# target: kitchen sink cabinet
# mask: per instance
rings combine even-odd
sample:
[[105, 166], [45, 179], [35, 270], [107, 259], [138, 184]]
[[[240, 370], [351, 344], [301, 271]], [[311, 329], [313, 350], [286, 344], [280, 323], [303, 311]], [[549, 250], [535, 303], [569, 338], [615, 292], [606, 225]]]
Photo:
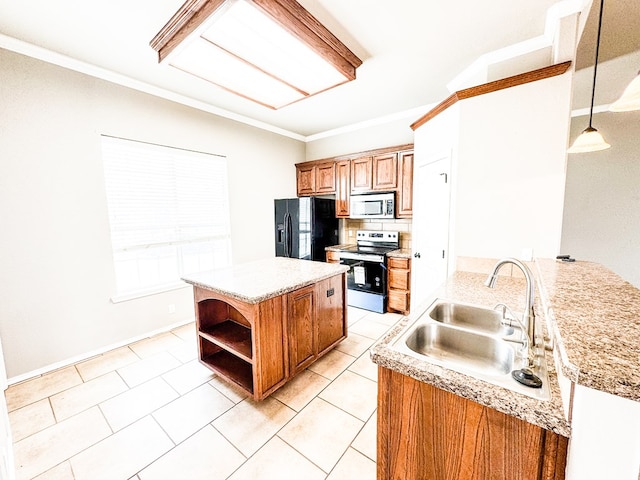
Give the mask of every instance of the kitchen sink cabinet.
[[389, 311], [402, 313], [406, 315], [409, 313], [410, 303], [410, 293], [411, 261], [409, 258], [403, 258], [389, 257], [387, 260], [388, 276], [387, 307]]
[[346, 286], [346, 274], [338, 274], [282, 295], [275, 295], [258, 303], [246, 303], [231, 296], [194, 285], [194, 296], [199, 357], [201, 363], [251, 394], [255, 400], [262, 400], [291, 379], [296, 373], [305, 368], [329, 351], [347, 335], [345, 290]]
[[378, 392], [377, 480], [422, 480], [427, 479], [450, 480], [564, 480], [568, 439], [555, 433], [420, 381], [383, 367], [379, 367]]
[[296, 165], [297, 193], [298, 196], [308, 196], [315, 195], [332, 194], [336, 192], [336, 166], [334, 161], [324, 161], [322, 162], [308, 162]]

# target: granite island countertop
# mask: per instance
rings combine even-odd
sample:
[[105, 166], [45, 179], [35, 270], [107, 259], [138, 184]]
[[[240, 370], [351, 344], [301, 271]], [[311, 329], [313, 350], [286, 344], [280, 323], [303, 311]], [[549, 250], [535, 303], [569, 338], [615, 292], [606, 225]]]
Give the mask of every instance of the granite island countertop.
[[347, 271], [348, 267], [343, 265], [321, 262], [280, 257], [275, 257], [188, 275], [181, 279], [195, 286], [228, 296], [249, 304], [256, 304], [276, 296], [282, 295], [333, 276], [341, 274]]
[[600, 264], [585, 261], [561, 262], [550, 259], [538, 259], [536, 263], [542, 283], [545, 312], [550, 320], [563, 374], [574, 383], [593, 389], [635, 401], [640, 401], [640, 290]]
[[[494, 385], [425, 360], [420, 360], [398, 352], [391, 347], [394, 342], [403, 332], [405, 328], [419, 318], [436, 298], [450, 300], [492, 308], [498, 303], [506, 303], [515, 313], [520, 313], [524, 305], [525, 295], [525, 287], [524, 278], [510, 277], [500, 277], [494, 289], [486, 288], [483, 283], [487, 275], [467, 272], [456, 272], [449, 277], [445, 286], [435, 293], [431, 299], [424, 304], [412, 308], [413, 313], [407, 317], [402, 318], [388, 334], [373, 346], [370, 352], [371, 358], [378, 365], [430, 384], [447, 391], [567, 437], [570, 437], [570, 426], [564, 415], [563, 405], [552, 353], [545, 352], [549, 382], [550, 400], [541, 400]], [[546, 328], [541, 301], [537, 294], [535, 307], [538, 321]]]

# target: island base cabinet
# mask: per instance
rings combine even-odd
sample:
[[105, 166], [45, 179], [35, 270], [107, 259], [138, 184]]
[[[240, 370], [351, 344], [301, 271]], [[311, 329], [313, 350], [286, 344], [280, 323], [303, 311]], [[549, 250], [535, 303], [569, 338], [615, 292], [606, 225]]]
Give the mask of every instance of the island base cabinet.
[[377, 480], [564, 480], [568, 439], [542, 428], [385, 368], [379, 366], [377, 470]]
[[294, 374], [302, 370], [332, 349], [337, 344], [347, 336], [345, 289], [346, 275], [332, 277], [321, 281], [314, 285], [297, 290], [287, 295], [289, 331], [289, 353], [291, 373]]
[[317, 351], [314, 330], [315, 322], [316, 292], [315, 286], [312, 285], [298, 290], [288, 295], [287, 301], [288, 307], [289, 337], [289, 350], [290, 366], [292, 375], [304, 369], [315, 360]]
[[288, 370], [285, 358], [286, 346], [282, 296], [275, 297], [255, 305], [248, 305], [229, 297], [221, 296], [202, 288], [194, 288], [194, 295], [196, 310], [196, 324], [198, 335], [199, 358], [201, 362], [215, 372], [244, 389], [257, 400], [264, 398], [286, 381]]
[[296, 374], [325, 354], [347, 336], [346, 309], [346, 274], [339, 274], [289, 293], [269, 298], [254, 305], [204, 288], [194, 286], [194, 296], [199, 356], [199, 361], [221, 376], [241, 387], [256, 400], [262, 400], [282, 386]]

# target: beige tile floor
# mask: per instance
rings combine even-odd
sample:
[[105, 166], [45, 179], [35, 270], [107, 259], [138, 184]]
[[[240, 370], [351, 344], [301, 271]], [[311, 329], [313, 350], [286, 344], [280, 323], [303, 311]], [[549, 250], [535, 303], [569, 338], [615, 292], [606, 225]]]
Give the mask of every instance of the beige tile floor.
[[375, 480], [377, 369], [369, 359], [368, 348], [399, 319], [399, 315], [373, 313], [349, 307], [349, 337], [328, 354], [262, 402], [254, 402], [240, 390], [218, 377], [197, 361], [194, 323], [12, 386], [6, 392], [13, 437], [18, 480], [193, 480], [240, 479]]

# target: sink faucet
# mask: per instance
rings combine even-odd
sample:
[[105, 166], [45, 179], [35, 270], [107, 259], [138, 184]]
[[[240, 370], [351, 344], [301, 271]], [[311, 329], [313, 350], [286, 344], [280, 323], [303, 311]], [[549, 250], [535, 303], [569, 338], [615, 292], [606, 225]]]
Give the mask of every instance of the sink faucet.
[[[519, 318], [511, 312], [511, 310], [503, 303], [498, 303], [494, 308], [494, 310], [502, 309], [502, 322], [504, 325], [513, 326], [514, 321], [520, 329], [520, 340], [515, 340], [504, 337], [503, 340], [511, 342], [516, 342], [521, 344], [525, 353], [528, 367], [533, 367], [535, 363], [535, 353], [527, 329]], [[510, 317], [507, 317], [507, 312], [509, 312]]]
[[494, 288], [498, 271], [506, 264], [512, 264], [518, 267], [524, 274], [526, 281], [526, 289], [525, 308], [522, 317], [522, 324], [527, 327], [527, 332], [531, 348], [535, 347], [536, 343], [535, 332], [535, 315], [533, 310], [533, 306], [535, 291], [535, 285], [533, 280], [533, 276], [529, 268], [525, 264], [518, 260], [513, 258], [505, 258], [497, 262], [492, 272], [485, 281], [485, 285], [490, 288]]

